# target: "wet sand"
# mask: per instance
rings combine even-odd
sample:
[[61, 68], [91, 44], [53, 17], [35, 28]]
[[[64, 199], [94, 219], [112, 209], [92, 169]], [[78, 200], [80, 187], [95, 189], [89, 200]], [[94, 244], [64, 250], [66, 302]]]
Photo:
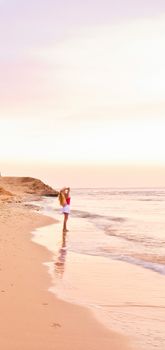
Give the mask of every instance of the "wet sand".
[[88, 309], [60, 300], [47, 290], [51, 283], [51, 279], [47, 272], [47, 268], [43, 264], [44, 261], [51, 261], [52, 255], [46, 249], [36, 244], [31, 241], [31, 232], [38, 227], [44, 226], [52, 223], [55, 221], [48, 217], [40, 215], [36, 212], [27, 208], [21, 203], [10, 203], [0, 202], [0, 311], [0, 348], [4, 350], [74, 350], [84, 350], [84, 348], [92, 350], [99, 350], [102, 348], [105, 350], [125, 350], [130, 349], [128, 339], [115, 332], [110, 331], [100, 323]]

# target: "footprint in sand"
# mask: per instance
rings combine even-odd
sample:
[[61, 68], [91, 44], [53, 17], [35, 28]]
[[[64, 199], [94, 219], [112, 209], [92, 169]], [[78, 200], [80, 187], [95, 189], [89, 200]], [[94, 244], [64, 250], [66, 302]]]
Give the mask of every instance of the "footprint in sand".
[[50, 326], [53, 327], [58, 328], [56, 327], [60, 327], [62, 326], [58, 323], [53, 322], [53, 324], [52, 322]]

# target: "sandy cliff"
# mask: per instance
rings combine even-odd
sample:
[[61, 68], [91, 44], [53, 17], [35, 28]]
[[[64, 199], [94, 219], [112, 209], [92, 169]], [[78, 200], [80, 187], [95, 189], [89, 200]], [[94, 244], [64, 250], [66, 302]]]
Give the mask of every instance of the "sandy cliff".
[[57, 196], [58, 192], [52, 188], [41, 181], [41, 180], [29, 177], [0, 177], [0, 199], [4, 198], [12, 199], [20, 197], [25, 197], [29, 195], [44, 196]]

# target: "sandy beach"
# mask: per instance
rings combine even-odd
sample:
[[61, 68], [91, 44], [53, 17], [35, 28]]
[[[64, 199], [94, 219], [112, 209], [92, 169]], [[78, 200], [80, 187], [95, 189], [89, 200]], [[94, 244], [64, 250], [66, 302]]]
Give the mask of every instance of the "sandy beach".
[[0, 316], [0, 348], [4, 350], [43, 350], [51, 350], [55, 349], [62, 350], [69, 350], [73, 349], [80, 350], [86, 348], [92, 350], [100, 350], [100, 348], [115, 350], [125, 350], [130, 349], [129, 340], [119, 334], [110, 331], [95, 319], [94, 315], [86, 308], [62, 301], [48, 291], [51, 281], [43, 262], [48, 261], [51, 254], [43, 247], [36, 244], [31, 241], [32, 231], [38, 227], [48, 225], [54, 222], [52, 218], [40, 215], [34, 208], [30, 208], [20, 199], [16, 201], [11, 200], [11, 195], [7, 194], [0, 196], [0, 251], [0, 307], [1, 311]]

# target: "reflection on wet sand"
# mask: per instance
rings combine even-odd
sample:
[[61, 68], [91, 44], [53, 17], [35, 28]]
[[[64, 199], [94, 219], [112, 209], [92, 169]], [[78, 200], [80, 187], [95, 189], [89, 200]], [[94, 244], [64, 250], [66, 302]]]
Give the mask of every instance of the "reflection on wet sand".
[[62, 243], [60, 249], [59, 248], [57, 259], [55, 263], [55, 270], [56, 274], [62, 278], [65, 268], [65, 262], [67, 250], [66, 247], [66, 232], [63, 232], [62, 235]]

